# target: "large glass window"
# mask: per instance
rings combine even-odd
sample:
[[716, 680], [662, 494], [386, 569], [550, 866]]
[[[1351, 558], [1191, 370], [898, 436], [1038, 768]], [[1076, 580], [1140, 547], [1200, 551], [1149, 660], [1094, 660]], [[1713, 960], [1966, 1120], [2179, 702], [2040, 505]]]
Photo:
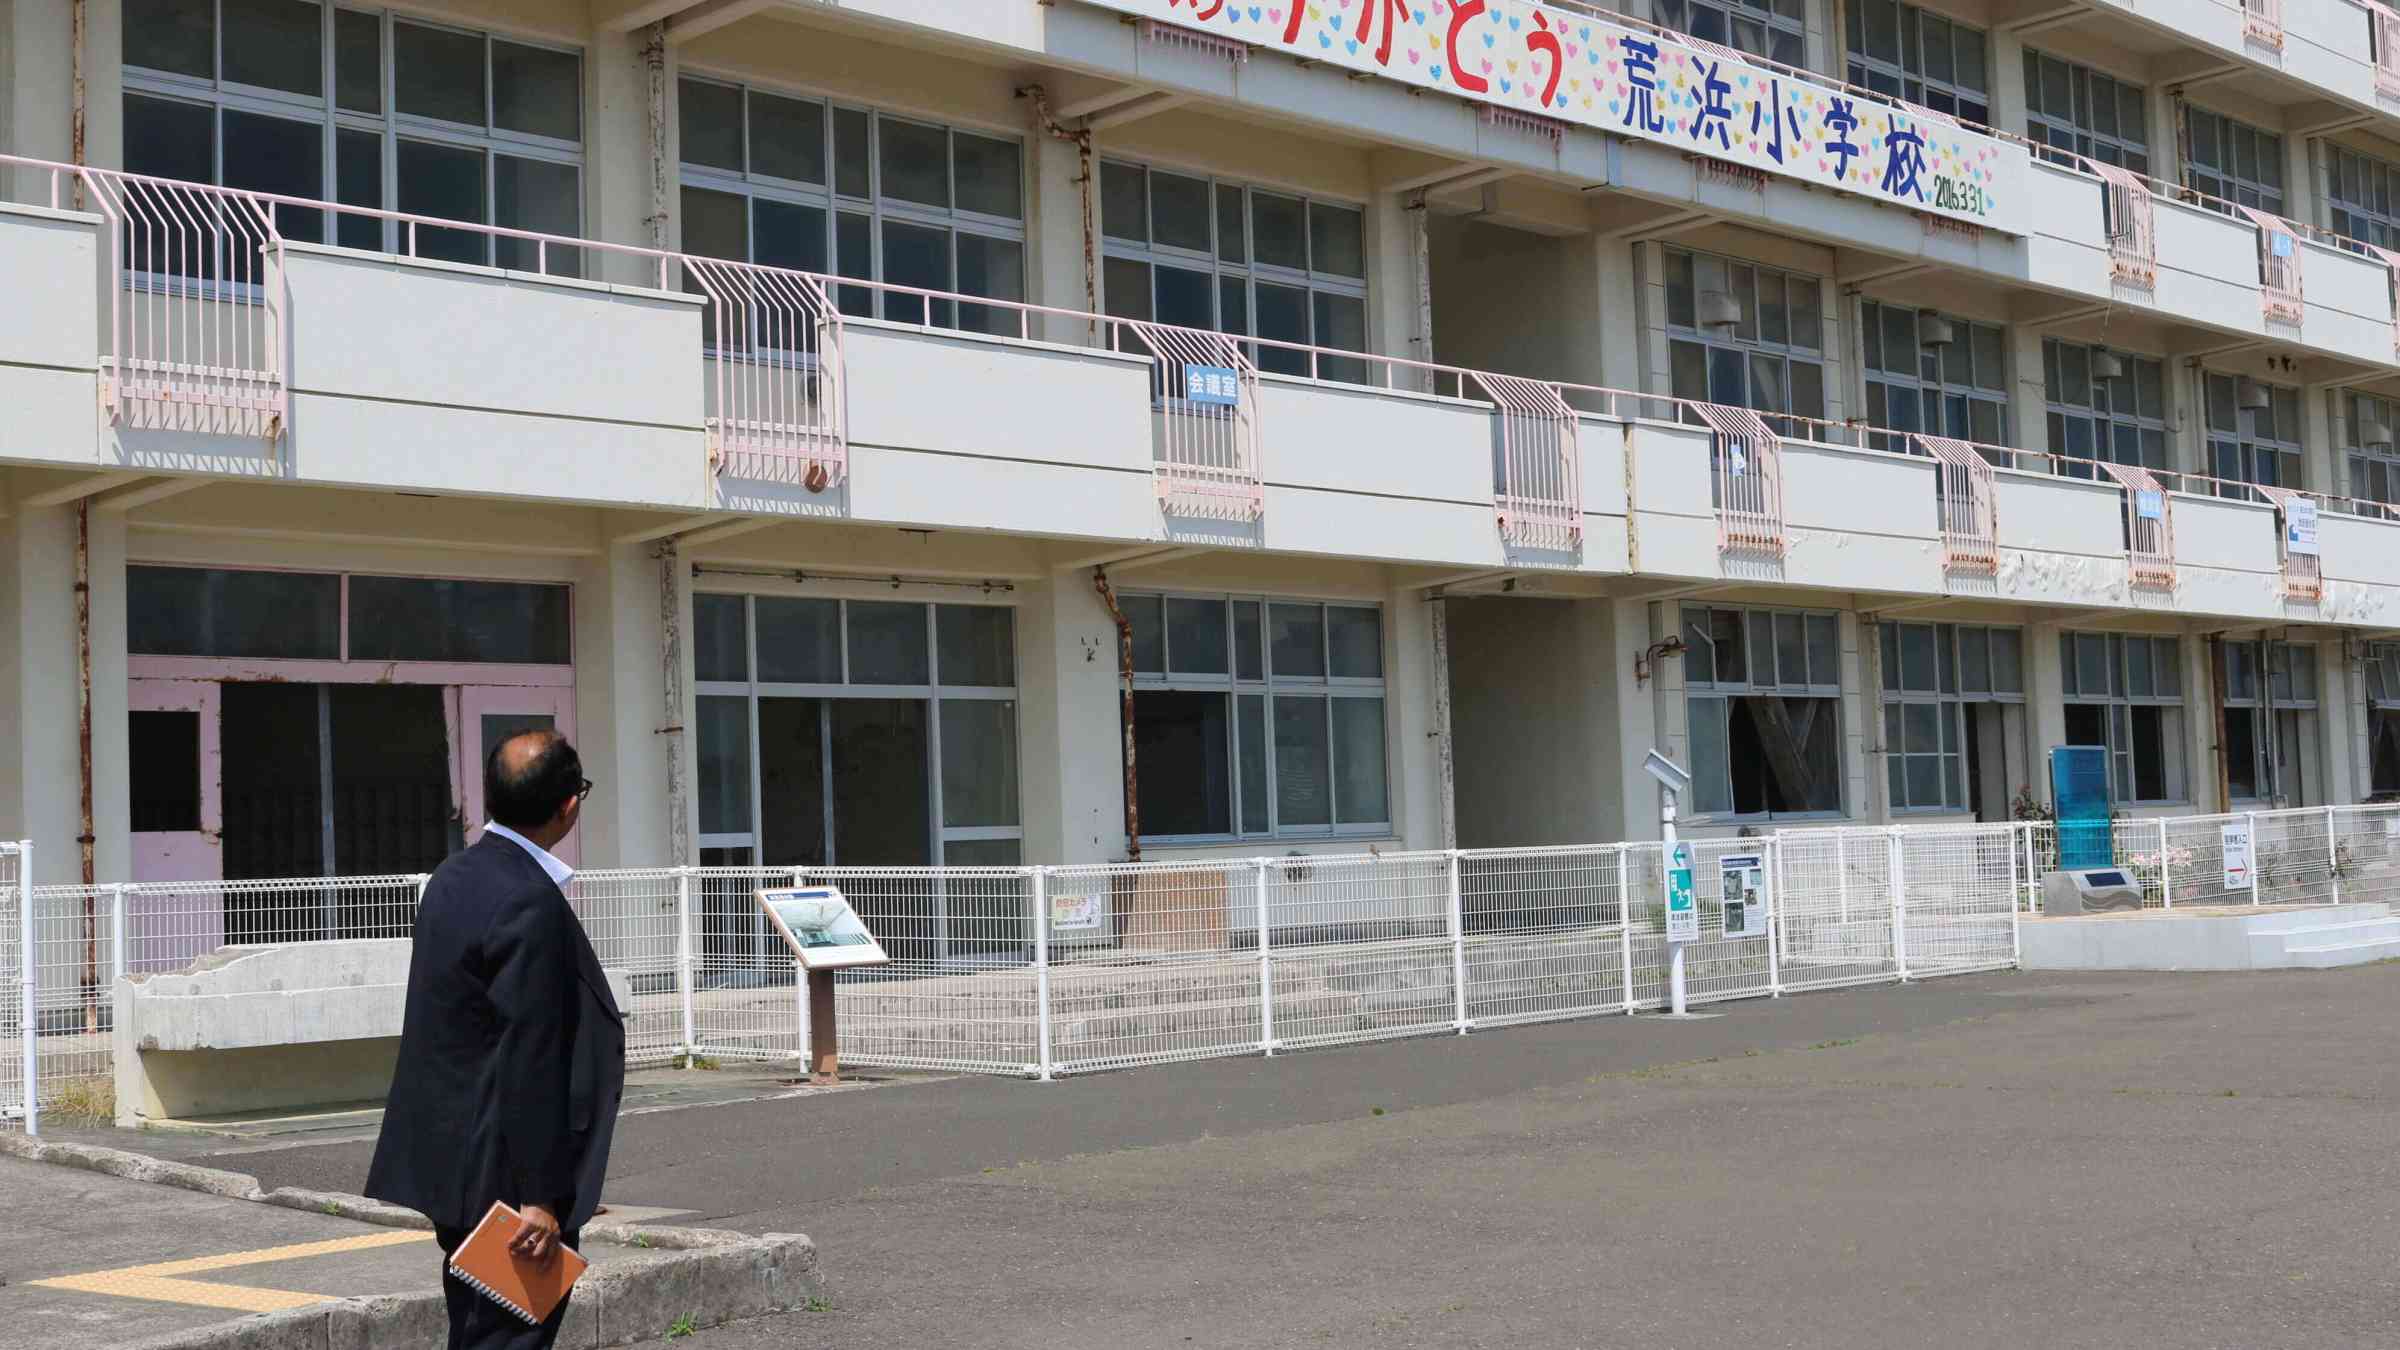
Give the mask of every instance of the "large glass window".
[[1880, 626], [1883, 743], [1889, 800], [1894, 811], [1967, 810], [1977, 805], [1974, 792], [1986, 742], [1996, 739], [1986, 733], [1983, 705], [1994, 705], [2001, 737], [2021, 735], [2024, 694], [2021, 630], [2011, 628], [1888, 622]]
[[[1861, 301], [1860, 324], [1866, 371], [1867, 419], [1872, 426], [1896, 432], [1936, 434], [1992, 445], [2004, 444], [2008, 405], [2004, 331], [2000, 328], [1905, 307]], [[1911, 450], [1904, 436], [1894, 436], [1886, 449]]]
[[2057, 152], [2050, 157], [2071, 163], [2074, 156], [2083, 156], [2146, 175], [2151, 168], [2144, 88], [2027, 48], [2024, 53], [2028, 138]]
[[[2229, 484], [2250, 484], [2296, 488], [2302, 485], [2300, 397], [2298, 389], [2269, 385], [2228, 374], [2209, 372], [2204, 378], [2206, 422], [2209, 445], [2210, 475]], [[2235, 486], [2219, 487], [2219, 495], [2252, 495]]]
[[732, 865], [981, 865], [1018, 863], [1022, 843], [1013, 610], [1000, 606], [697, 593], [693, 605], [700, 845], [704, 856]]
[[2052, 452], [2071, 459], [2092, 460], [2159, 469], [2167, 468], [2163, 364], [2156, 360], [2048, 338], [2043, 347], [2049, 442]]
[[[133, 172], [567, 236], [581, 234], [581, 57], [576, 51], [307, 0], [128, 0], [124, 16], [124, 158]], [[286, 237], [375, 250], [405, 250], [404, 228], [379, 219], [279, 206], [278, 227]], [[420, 226], [413, 234], [416, 255], [531, 269], [538, 260], [534, 244], [466, 231]], [[551, 273], [574, 274], [582, 268], [577, 250], [551, 249], [539, 260]]]
[[2184, 716], [2180, 638], [2114, 633], [2069, 632], [2061, 634], [2061, 646], [2067, 744], [2105, 747], [2110, 751], [2114, 799], [2122, 803], [2180, 802], [2186, 799]]
[[1763, 413], [1823, 418], [1825, 408], [1823, 338], [1819, 279], [1715, 255], [1670, 248], [1664, 251], [1671, 388], [1674, 397], [1747, 408]]
[[2282, 216], [2285, 211], [2282, 137], [2202, 108], [2186, 107], [2184, 181], [2188, 186], [2218, 199]]
[[[935, 291], [1021, 302], [1025, 295], [1023, 146], [1019, 139], [935, 125], [767, 90], [688, 77], [679, 82], [682, 233], [684, 249], [694, 254]], [[1021, 327], [1017, 312], [907, 294], [850, 287], [837, 290], [837, 303], [848, 314], [1015, 335]]]
[[2381, 802], [2400, 798], [2400, 643], [2379, 643], [2370, 645], [2364, 664], [2367, 685], [2370, 776], [2370, 795]]
[[[1357, 351], [1366, 350], [1366, 272], [1363, 212], [1355, 206], [1108, 160], [1100, 165], [1105, 304], [1110, 315], [1251, 336], [1284, 343]], [[1255, 349], [1256, 364], [1266, 371], [1306, 376], [1311, 370], [1309, 353], [1262, 345]], [[1314, 366], [1321, 378], [1363, 381], [1364, 363], [1329, 357]]]
[[2400, 248], [2400, 189], [2400, 167], [2354, 150], [2328, 144], [2323, 162], [2328, 226], [2336, 233], [2362, 243], [2387, 248]]
[[127, 571], [127, 647], [131, 655], [233, 659], [569, 665], [573, 662], [570, 587], [548, 583], [133, 565]]
[[1854, 0], [1848, 6], [1848, 82], [1975, 123], [1990, 123], [1989, 64], [1985, 31], [1897, 0]]
[[2400, 417], [2400, 403], [2373, 395], [2346, 391], [2341, 398], [2342, 415], [2338, 423], [2347, 462], [2346, 495], [2388, 508], [2400, 504], [2400, 454], [2395, 454], [2395, 419]]
[[1144, 838], [1189, 840], [1389, 833], [1391, 816], [1387, 775], [1382, 611], [1378, 607], [1246, 597], [1128, 594], [1121, 601], [1133, 631], [1136, 680], [1134, 710], [1140, 826]]
[[1805, 0], [1653, 0], [1653, 20], [1662, 26], [1795, 67], [1806, 66], [1805, 29], [1807, 7]]
[[2281, 806], [2311, 805], [2315, 761], [2319, 756], [2317, 651], [2313, 645], [2267, 641], [2238, 641], [2221, 643], [2219, 676], [2225, 696], [2220, 732], [2229, 800], [2233, 802], [2268, 802]]
[[1766, 818], [1833, 815], [1842, 812], [1841, 651], [1838, 614], [1789, 610], [1715, 608], [1687, 605], [1681, 611], [1695, 813], [1721, 817]]

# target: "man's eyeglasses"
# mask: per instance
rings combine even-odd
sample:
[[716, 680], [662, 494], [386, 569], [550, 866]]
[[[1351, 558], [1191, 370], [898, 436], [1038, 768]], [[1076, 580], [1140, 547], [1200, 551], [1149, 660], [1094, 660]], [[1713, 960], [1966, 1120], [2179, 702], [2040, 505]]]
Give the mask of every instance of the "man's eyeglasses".
[[591, 779], [582, 778], [576, 795], [576, 800], [581, 801], [587, 798], [593, 790], [595, 785]]

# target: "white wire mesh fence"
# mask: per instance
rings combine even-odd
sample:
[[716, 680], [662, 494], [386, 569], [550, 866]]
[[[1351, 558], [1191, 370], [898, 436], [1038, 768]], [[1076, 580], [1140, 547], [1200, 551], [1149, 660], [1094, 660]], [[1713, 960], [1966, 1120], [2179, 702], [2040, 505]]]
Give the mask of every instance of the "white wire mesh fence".
[[[2109, 865], [2124, 871], [2142, 890], [2144, 909], [2236, 905], [2309, 905], [2400, 900], [2400, 804], [2291, 808], [2108, 822]], [[2019, 840], [2026, 857], [2018, 870], [2029, 911], [2040, 909], [2039, 877], [2059, 866], [2058, 828], [2050, 822], [2029, 822]], [[2225, 866], [2229, 831], [2236, 843], [2246, 834], [2250, 853], [2248, 873], [2228, 873]]]
[[[798, 1062], [809, 1044], [807, 991], [753, 899], [757, 889], [794, 884], [838, 885], [893, 959], [887, 966], [842, 971], [836, 988], [842, 1055], [851, 1065], [1036, 1076], [1350, 1043], [1662, 1007], [1667, 999], [1663, 847], [1647, 844], [1014, 868], [698, 868], [583, 871], [568, 892], [602, 963], [627, 991], [628, 1060], [638, 1066], [693, 1060]], [[2002, 827], [1828, 830], [1693, 843], [1701, 937], [1686, 950], [1688, 1000], [1696, 1003], [2007, 965], [2030, 830]], [[0, 1025], [10, 1067], [0, 1071], [0, 1106], [56, 1099], [110, 1078], [112, 984], [121, 976], [180, 969], [221, 948], [407, 936], [426, 877], [404, 876], [287, 881], [27, 887], [21, 848], [0, 849], [0, 898], [9, 918], [0, 957], [16, 1000]], [[1770, 879], [1773, 918], [1748, 933], [1728, 930], [1724, 877], [1748, 866]], [[2361, 817], [2342, 824], [2348, 847], [2384, 866], [2390, 838]]]

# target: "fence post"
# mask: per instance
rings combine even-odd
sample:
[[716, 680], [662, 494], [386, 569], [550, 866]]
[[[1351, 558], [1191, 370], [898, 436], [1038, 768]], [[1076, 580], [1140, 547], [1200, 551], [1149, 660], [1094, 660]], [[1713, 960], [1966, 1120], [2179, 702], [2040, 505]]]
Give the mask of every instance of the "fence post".
[[1049, 1082], [1054, 1080], [1048, 934], [1048, 889], [1052, 868], [1044, 865], [1032, 869], [1032, 910], [1036, 972], [1038, 1081]]
[[2325, 810], [2328, 839], [2328, 865], [2332, 904], [2342, 903], [2338, 847], [2336, 835], [2337, 820], [2335, 807], [2328, 805]]
[[26, 841], [17, 846], [20, 929], [18, 952], [21, 981], [20, 1033], [22, 1050], [21, 1084], [23, 1115], [27, 1135], [39, 1136], [38, 966], [35, 943], [36, 932], [32, 890], [32, 845]]
[[1769, 916], [1767, 934], [1770, 996], [1780, 998], [1784, 993], [1780, 978], [1780, 905], [1783, 880], [1781, 834], [1779, 830], [1765, 845], [1770, 863], [1768, 870], [1770, 882], [1767, 892]]
[[1454, 985], [1454, 1018], [1457, 1034], [1464, 1035], [1470, 1031], [1463, 922], [1463, 892], [1461, 878], [1462, 850], [1452, 849], [1448, 857], [1448, 921], [1451, 941]]
[[688, 1067], [697, 1056], [695, 976], [692, 937], [693, 924], [692, 893], [693, 869], [688, 865], [675, 868], [677, 884], [677, 980], [681, 1010], [682, 1043]]
[[1636, 1012], [1632, 943], [1631, 908], [1632, 898], [1629, 887], [1629, 845], [1619, 844], [1617, 848], [1617, 864], [1620, 919], [1620, 943], [1624, 1012], [1630, 1016]]
[[2039, 874], [2035, 863], [2034, 844], [2036, 823], [2030, 820], [2020, 822], [2023, 839], [2023, 891], [2018, 900], [2018, 906], [2025, 912], [2035, 912], [2038, 908], [2038, 896]]
[[2011, 899], [2012, 966], [2021, 968], [2021, 928], [2023, 892], [2019, 869], [2019, 856], [2012, 837], [2007, 850], [2009, 861], [2009, 876]]
[[1275, 1048], [1272, 966], [1267, 875], [1270, 864], [1266, 858], [1253, 859], [1259, 967], [1262, 1054], [1272, 1057]]
[[2159, 841], [2158, 862], [2163, 909], [2172, 909], [2173, 897], [2167, 826], [2167, 820], [2162, 817], [2157, 822]]
[[1906, 954], [1906, 887], [1903, 839], [1895, 829], [1887, 834], [1888, 873], [1892, 891], [1892, 931], [1894, 959], [1897, 976], [1903, 983], [1910, 978]]
[[128, 971], [128, 944], [127, 927], [128, 911], [127, 896], [128, 886], [122, 882], [111, 886], [112, 982], [123, 979]]
[[2260, 882], [2262, 852], [2257, 829], [2256, 811], [2248, 811], [2244, 813], [2249, 843], [2249, 861], [2251, 900], [2254, 907], [2262, 904]]

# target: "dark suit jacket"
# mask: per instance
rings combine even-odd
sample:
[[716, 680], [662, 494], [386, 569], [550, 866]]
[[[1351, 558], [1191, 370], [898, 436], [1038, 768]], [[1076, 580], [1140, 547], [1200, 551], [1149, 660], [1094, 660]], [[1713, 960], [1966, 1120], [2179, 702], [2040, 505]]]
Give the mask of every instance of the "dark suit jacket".
[[444, 862], [431, 877], [417, 916], [401, 1047], [365, 1194], [424, 1213], [438, 1226], [471, 1229], [494, 1201], [551, 1206], [565, 1230], [582, 1227], [597, 1207], [625, 1077], [623, 1020], [590, 943], [559, 889], [525, 848], [488, 834], [474, 846]]

